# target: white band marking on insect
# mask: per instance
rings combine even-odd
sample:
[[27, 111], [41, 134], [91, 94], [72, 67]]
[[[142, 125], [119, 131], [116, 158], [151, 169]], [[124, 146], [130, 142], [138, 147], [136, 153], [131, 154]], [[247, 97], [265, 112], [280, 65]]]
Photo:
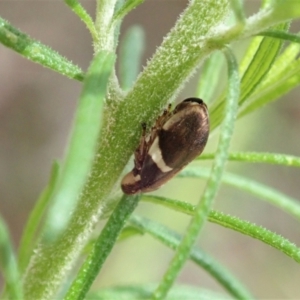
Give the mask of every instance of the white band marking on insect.
[[162, 156], [161, 150], [159, 146], [159, 137], [157, 136], [154, 141], [150, 148], [148, 153], [156, 164], [159, 169], [163, 172], [168, 172], [172, 170], [173, 169], [166, 165]]
[[135, 176], [134, 175], [134, 180], [137, 182], [141, 180], [141, 176], [139, 174]]

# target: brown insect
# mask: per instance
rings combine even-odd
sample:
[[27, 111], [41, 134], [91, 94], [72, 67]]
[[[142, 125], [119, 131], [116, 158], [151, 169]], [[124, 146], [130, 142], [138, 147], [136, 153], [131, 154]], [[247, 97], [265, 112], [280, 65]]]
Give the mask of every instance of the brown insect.
[[195, 158], [201, 154], [206, 144], [209, 134], [209, 120], [207, 107], [203, 100], [196, 98], [188, 98], [176, 106], [172, 112], [170, 105], [156, 121], [155, 125], [149, 134], [146, 133], [146, 124], [143, 124], [143, 130], [141, 139], [139, 145], [135, 151], [134, 167], [132, 171], [125, 175], [121, 184], [122, 191], [126, 194], [133, 194], [154, 191], [173, 177]]

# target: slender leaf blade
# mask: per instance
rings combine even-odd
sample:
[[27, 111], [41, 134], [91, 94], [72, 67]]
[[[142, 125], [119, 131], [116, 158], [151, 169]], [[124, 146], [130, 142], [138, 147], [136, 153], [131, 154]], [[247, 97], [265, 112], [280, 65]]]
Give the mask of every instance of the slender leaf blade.
[[65, 229], [70, 218], [70, 213], [76, 205], [79, 195], [87, 179], [96, 152], [96, 148], [103, 121], [101, 114], [103, 107], [108, 82], [115, 59], [114, 55], [105, 51], [101, 51], [95, 57], [88, 72], [85, 80], [76, 115], [73, 129], [66, 158], [63, 164], [59, 180], [53, 196], [53, 205], [49, 212], [44, 236], [45, 240], [53, 240]]
[[6, 286], [5, 287], [5, 296], [12, 300], [18, 299], [23, 300], [23, 295], [21, 283], [21, 277], [19, 273], [17, 262], [14, 252], [13, 248], [12, 243], [8, 229], [2, 217], [0, 217], [0, 268], [4, 277]]
[[75, 65], [59, 54], [55, 51], [39, 42], [31, 38], [27, 35], [14, 27], [8, 22], [0, 17], [0, 42], [7, 47], [15, 51], [31, 61], [38, 63], [45, 67], [49, 68], [63, 75], [76, 80], [82, 81], [84, 77], [84, 73], [79, 67]]

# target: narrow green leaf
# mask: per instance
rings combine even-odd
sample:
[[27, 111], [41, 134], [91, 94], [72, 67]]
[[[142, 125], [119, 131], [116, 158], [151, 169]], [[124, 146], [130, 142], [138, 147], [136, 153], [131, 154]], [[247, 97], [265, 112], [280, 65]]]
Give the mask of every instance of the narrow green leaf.
[[144, 52], [145, 42], [145, 37], [144, 30], [139, 26], [132, 26], [126, 31], [124, 38], [121, 43], [120, 52], [119, 64], [120, 76], [120, 80], [122, 89], [126, 91], [130, 89], [133, 83], [136, 79], [141, 68], [141, 62], [142, 56]]
[[49, 68], [63, 75], [76, 80], [82, 81], [84, 77], [84, 73], [80, 68], [73, 64], [69, 61], [47, 46], [44, 45], [37, 41], [32, 39], [27, 35], [15, 28], [6, 21], [0, 17], [0, 42], [7, 47], [17, 52], [26, 58], [32, 61], [40, 64], [45, 67]]
[[97, 33], [95, 28], [94, 23], [91, 17], [84, 8], [79, 2], [78, 0], [64, 0], [65, 2], [74, 12], [81, 20], [81, 21], [85, 23], [86, 26], [89, 30], [92, 36], [94, 41], [97, 41]]
[[300, 248], [288, 240], [277, 234], [260, 226], [258, 226], [249, 222], [241, 220], [239, 218], [226, 215], [218, 212], [212, 211], [209, 220], [215, 223], [234, 230], [254, 238], [261, 241], [266, 244], [280, 251], [293, 259], [300, 264]]
[[128, 0], [122, 5], [123, 6], [118, 9], [113, 18], [113, 22], [115, 22], [119, 21], [125, 17], [129, 12], [136, 8], [136, 7], [144, 2], [144, 0]]
[[[102, 121], [101, 114], [102, 107], [108, 81], [113, 65], [115, 58], [113, 54], [105, 52], [100, 52], [94, 59], [89, 70], [83, 86], [83, 91], [81, 96], [69, 147], [56, 187], [52, 201], [53, 205], [50, 209], [46, 223], [44, 239], [47, 243], [39, 245], [38, 251], [33, 256], [30, 264], [24, 278], [24, 292], [27, 299], [51, 299], [55, 298], [56, 292], [64, 279], [64, 275], [69, 269], [62, 266], [74, 264], [74, 255], [70, 255], [68, 240], [65, 235], [68, 230], [61, 235], [72, 215], [71, 213], [77, 202], [80, 193], [88, 175], [96, 150], [97, 140]], [[76, 247], [82, 249], [85, 239], [83, 235], [88, 235], [88, 232], [81, 232], [81, 239], [76, 239]], [[80, 227], [82, 220], [75, 223]], [[60, 247], [60, 251], [55, 250], [58, 244]], [[54, 238], [56, 243], [50, 243]], [[35, 278], [39, 278], [38, 283]]]
[[247, 104], [241, 111], [239, 115], [240, 117], [245, 115], [272, 101], [276, 100], [283, 95], [300, 84], [300, 78], [299, 74], [300, 70], [300, 63], [299, 59], [295, 60], [299, 54], [300, 48], [300, 44], [290, 44], [285, 50], [278, 58], [273, 65], [270, 71], [265, 78], [253, 95], [248, 99]]
[[211, 101], [217, 86], [220, 78], [220, 74], [223, 64], [223, 57], [221, 53], [219, 52], [214, 52], [205, 62], [201, 73], [197, 89], [196, 96], [199, 98], [203, 99], [206, 103], [210, 103]]
[[262, 43], [263, 39], [263, 37], [254, 37], [250, 43], [242, 60], [240, 64], [239, 69], [241, 76], [243, 76], [250, 65], [253, 59], [253, 56], [254, 58], [257, 51], [258, 51], [261, 43]]
[[142, 234], [143, 233], [134, 227], [132, 226], [127, 226], [129, 225], [125, 226], [120, 234], [119, 239], [118, 237], [118, 242], [121, 241], [125, 240], [129, 238], [138, 234]]
[[271, 83], [265, 88], [256, 92], [249, 100], [249, 105], [245, 106], [239, 113], [239, 118], [250, 113], [264, 105], [271, 102], [276, 100], [296, 87], [300, 85], [300, 60], [298, 60], [289, 65], [289, 71], [286, 72], [278, 82], [273, 81], [271, 85]]
[[[140, 285], [120, 286], [102, 289], [98, 291], [93, 292], [87, 295], [87, 300], [142, 300], [149, 299], [152, 293], [154, 288], [154, 284], [148, 284], [146, 285]], [[186, 285], [182, 286], [178, 285], [171, 289], [169, 295], [164, 299], [167, 300], [214, 300], [230, 300], [234, 299], [226, 295], [209, 290], [201, 288], [196, 288], [193, 286], [188, 286]]]
[[[290, 67], [296, 64], [295, 61], [297, 58], [299, 54], [300, 50], [300, 44], [292, 43], [287, 47], [286, 47], [282, 53], [281, 53], [272, 66], [270, 71], [259, 86], [257, 91], [255, 91], [254, 95], [262, 90], [263, 90], [270, 86], [278, 84], [278, 82], [282, 81], [283, 78], [287, 78], [291, 76], [291, 74], [296, 74], [296, 72], [293, 72], [294, 68], [295, 67]], [[250, 99], [249, 102], [251, 101]]]
[[[223, 183], [228, 184], [232, 186], [248, 192], [278, 207], [284, 211], [288, 213], [300, 221], [300, 207], [299, 200], [295, 199], [284, 194], [279, 191], [255, 181], [244, 177], [226, 172], [223, 177]], [[209, 170], [202, 168], [194, 168], [188, 167], [181, 172], [178, 176], [187, 177], [196, 177], [209, 178]]]
[[260, 44], [259, 48], [252, 60], [251, 63], [244, 74], [242, 78], [241, 89], [242, 90], [240, 100], [240, 104], [244, 103], [249, 96], [254, 91], [257, 86], [262, 80], [270, 69], [274, 61], [280, 50], [283, 42], [275, 39], [265, 38]]
[[215, 196], [220, 185], [226, 162], [230, 143], [233, 132], [238, 106], [238, 102], [240, 90], [240, 82], [237, 63], [233, 54], [228, 47], [224, 52], [228, 65], [228, 92], [225, 110], [226, 115], [225, 115], [221, 130], [219, 141], [216, 153], [216, 157], [212, 167], [212, 171], [203, 195], [196, 208], [194, 217], [192, 219], [188, 227], [187, 232], [178, 247], [169, 267], [164, 276], [162, 281], [156, 290], [153, 295], [153, 299], [164, 299], [171, 287], [187, 259], [199, 233], [205, 222]]
[[285, 31], [275, 30], [271, 30], [267, 31], [262, 31], [257, 35], [264, 36], [281, 39], [287, 41], [298, 43], [300, 43], [300, 35], [298, 34], [293, 34]]
[[[248, 101], [249, 96], [254, 92], [257, 87], [270, 70], [280, 50], [282, 45], [282, 41], [270, 38], [265, 38], [260, 41], [260, 39], [256, 39], [253, 45], [251, 45], [249, 52], [247, 52], [245, 60], [243, 63], [242, 68], [244, 71], [241, 81], [241, 93], [239, 101], [239, 107], [243, 104]], [[224, 98], [223, 96], [211, 107], [211, 128], [213, 129], [217, 127], [220, 123], [222, 119], [224, 107]], [[285, 23], [286, 24], [277, 25], [276, 28], [281, 29], [286, 29], [289, 25]], [[250, 59], [249, 55], [251, 54], [254, 56]], [[254, 52], [257, 47], [257, 49], [254, 54]]]
[[287, 47], [284, 51], [278, 58], [273, 65], [270, 71], [265, 78], [253, 95], [248, 99], [247, 104], [241, 111], [239, 115], [243, 116], [251, 112], [268, 103], [277, 99], [285, 93], [286, 93], [300, 83], [300, 78], [299, 73], [300, 67], [300, 63], [297, 59], [295, 62], [300, 50], [300, 44], [293, 43]]
[[244, 25], [245, 21], [245, 14], [243, 4], [243, 0], [230, 0], [231, 6], [233, 10], [235, 17], [236, 20], [238, 24]]
[[[253, 298], [243, 285], [227, 270], [208, 254], [202, 250], [197, 247], [193, 247], [191, 251], [189, 256], [191, 260], [204, 269], [216, 280], [222, 285], [224, 289], [228, 292], [234, 297], [238, 299], [253, 299]], [[183, 238], [176, 232], [169, 229], [162, 224], [158, 223], [146, 218], [138, 216], [131, 216], [129, 223], [130, 224], [141, 231], [141, 232], [145, 232], [151, 235], [175, 251]]]
[[19, 269], [22, 274], [27, 266], [31, 255], [33, 252], [33, 248], [36, 242], [36, 236], [42, 217], [43, 217], [48, 204], [54, 191], [55, 185], [57, 181], [59, 173], [59, 166], [57, 162], [54, 162], [52, 168], [49, 182], [47, 186], [40, 196], [30, 215], [23, 231], [22, 237], [20, 242], [18, 259], [19, 263]]
[[159, 196], [153, 195], [149, 195], [143, 194], [141, 201], [149, 202], [152, 203], [162, 205], [175, 211], [187, 214], [192, 215], [195, 213], [195, 206], [194, 206], [189, 203], [185, 201], [181, 201]]
[[8, 299], [15, 300], [15, 299], [22, 300], [23, 296], [21, 284], [21, 277], [18, 270], [18, 266], [16, 260], [9, 232], [5, 223], [0, 215], [0, 266], [3, 277], [5, 281], [5, 295]]
[[102, 266], [113, 247], [126, 221], [137, 205], [139, 200], [139, 196], [128, 196], [124, 195], [107, 222], [96, 242], [95, 241], [94, 247], [88, 256], [80, 269], [78, 274], [71, 286], [64, 299], [67, 300], [76, 300], [85, 299], [86, 294], [101, 269]]
[[[300, 263], [300, 248], [296, 246], [288, 240], [262, 227], [229, 215], [226, 215], [222, 213], [217, 211], [211, 210], [211, 211], [208, 217], [209, 221], [231, 229], [259, 240], [264, 243], [269, 245], [274, 248], [278, 250]], [[184, 212], [190, 215], [194, 215], [195, 211], [195, 206], [187, 202], [181, 203], [180, 201], [154, 196], [145, 200], [156, 203], [167, 207], [175, 210]]]
[[55, 239], [66, 227], [70, 218], [70, 213], [76, 205], [80, 193], [84, 185], [91, 167], [96, 151], [97, 140], [103, 121], [101, 114], [109, 77], [116, 57], [112, 54], [104, 51], [98, 53], [95, 57], [88, 71], [84, 84], [76, 116], [67, 154], [62, 169], [57, 187], [53, 197], [53, 205], [49, 211], [44, 238], [49, 241]]
[[[283, 165], [287, 166], [300, 167], [300, 157], [298, 157], [290, 155], [274, 153], [258, 152], [234, 152], [229, 154], [228, 159], [228, 160], [235, 161], [254, 163], [265, 163]], [[199, 160], [213, 159], [216, 155], [213, 153], [205, 153], [198, 157]]]

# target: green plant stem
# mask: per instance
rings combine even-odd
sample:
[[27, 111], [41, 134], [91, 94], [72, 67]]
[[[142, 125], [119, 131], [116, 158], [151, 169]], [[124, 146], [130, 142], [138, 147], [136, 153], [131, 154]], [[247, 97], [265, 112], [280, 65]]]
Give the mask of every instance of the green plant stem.
[[195, 242], [197, 237], [205, 222], [221, 181], [227, 159], [228, 150], [233, 132], [234, 125], [238, 107], [240, 81], [238, 71], [237, 63], [230, 49], [225, 49], [225, 54], [228, 64], [228, 78], [229, 76], [228, 92], [225, 111], [226, 113], [222, 126], [215, 160], [213, 164], [211, 175], [207, 183], [204, 193], [195, 210], [195, 213], [188, 227], [186, 234], [179, 245], [169, 267], [164, 276], [162, 281], [153, 295], [153, 299], [164, 299], [187, 259]]
[[96, 12], [95, 27], [97, 34], [98, 38], [94, 45], [94, 49], [96, 54], [101, 50], [114, 51], [115, 41], [115, 35], [114, 33], [116, 24], [113, 22], [113, 18], [116, 4], [117, 0], [97, 0], [96, 5]]
[[[277, 17], [271, 13], [261, 13], [247, 21], [243, 33], [238, 32], [233, 28], [226, 28], [220, 32], [220, 25], [224, 24], [229, 8], [228, 0], [210, 1], [195, 0], [191, 2], [176, 24], [139, 77], [132, 89], [124, 99], [116, 94], [116, 98], [110, 98], [105, 109], [105, 126], [100, 139], [96, 157], [89, 178], [67, 228], [60, 240], [53, 246], [47, 246], [47, 249], [37, 249], [32, 261], [31, 267], [27, 273], [27, 277], [39, 278], [39, 288], [32, 280], [25, 289], [31, 290], [29, 298], [34, 299], [36, 295], [38, 299], [50, 299], [63, 281], [67, 273], [78, 257], [83, 246], [105, 207], [110, 196], [119, 188], [118, 180], [123, 169], [136, 146], [140, 136], [140, 123], [146, 121], [151, 125], [168, 101], [173, 100], [176, 94], [190, 77], [203, 58], [216, 49], [224, 47], [224, 43], [228, 43], [240, 37], [248, 37], [265, 29], [271, 24], [277, 23], [296, 14], [292, 10]], [[96, 54], [102, 49], [114, 49], [114, 31], [108, 28], [114, 13], [115, 0], [97, 0], [96, 29], [102, 35], [95, 47]], [[211, 36], [215, 39], [208, 40]]]
[[[195, 67], [209, 50], [207, 47], [203, 52], [201, 46], [202, 41], [200, 37], [205, 35], [208, 31], [212, 30], [224, 20], [228, 10], [227, 0], [221, 0], [223, 4], [221, 12], [218, 8], [221, 2], [197, 0], [181, 16], [177, 24], [166, 39], [132, 89], [122, 102], [119, 98], [108, 101], [104, 113], [105, 118], [103, 131], [99, 142], [97, 152], [88, 181], [80, 197], [77, 207], [73, 214], [66, 230], [58, 240], [52, 245], [41, 245], [33, 257], [25, 278], [25, 285], [28, 299], [52, 299], [64, 280], [67, 273], [74, 264], [94, 227], [107, 205], [109, 198], [119, 187], [118, 181], [122, 171], [138, 142], [141, 130], [140, 125], [142, 121], [152, 121], [156, 118], [160, 108], [183, 83], [192, 72]], [[169, 55], [172, 48], [175, 52], [173, 56]], [[207, 17], [203, 23], [203, 13]], [[33, 280], [38, 277], [38, 284]], [[184, 47], [185, 56], [182, 55]], [[178, 44], [179, 41], [186, 44]]]
[[36, 236], [40, 223], [50, 199], [53, 194], [54, 188], [58, 178], [59, 172], [59, 165], [55, 161], [52, 167], [50, 179], [48, 185], [45, 189], [41, 194], [29, 217], [24, 229], [23, 232], [19, 247], [19, 254], [18, 259], [20, 272], [23, 273], [27, 266], [35, 244], [35, 240]]

